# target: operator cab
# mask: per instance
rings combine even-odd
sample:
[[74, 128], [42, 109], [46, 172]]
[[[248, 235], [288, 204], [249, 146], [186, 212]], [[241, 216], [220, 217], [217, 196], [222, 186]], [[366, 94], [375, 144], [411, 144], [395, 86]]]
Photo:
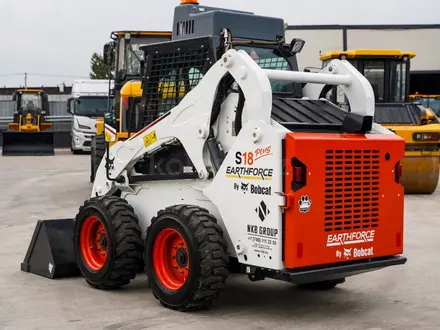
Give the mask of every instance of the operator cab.
[[171, 32], [145, 31], [115, 31], [111, 33], [111, 39], [114, 40], [104, 46], [104, 62], [109, 65], [114, 65], [116, 74], [115, 82], [120, 84], [132, 79], [139, 78], [141, 73], [141, 64], [144, 59], [143, 57], [143, 53], [139, 48], [148, 44], [170, 40]]
[[32, 117], [32, 122], [35, 126], [37, 122], [37, 115], [45, 116], [47, 114], [49, 106], [47, 95], [43, 90], [35, 89], [19, 89], [13, 93], [13, 101], [15, 102], [14, 115], [14, 122], [18, 122], [20, 114], [22, 116], [21, 120], [21, 124], [24, 125], [28, 112]]
[[[126, 124], [121, 122], [120, 114], [122, 109], [120, 101], [120, 92], [126, 82], [132, 80], [140, 79], [144, 63], [144, 54], [139, 47], [153, 43], [167, 41], [171, 39], [171, 32], [161, 31], [113, 31], [110, 36], [112, 41], [104, 45], [103, 55], [105, 64], [110, 66], [111, 70], [115, 72], [114, 83], [114, 87], [109, 93], [115, 97], [114, 105], [107, 112], [104, 118], [104, 122], [115, 128], [121, 127], [126, 127]], [[125, 129], [123, 132], [127, 132]]]
[[323, 64], [323, 67], [327, 66], [330, 61], [334, 59], [346, 60], [352, 64], [358, 71], [368, 79], [372, 86], [376, 103], [392, 103], [409, 102], [409, 80], [410, 60], [416, 56], [413, 52], [406, 53], [396, 50], [351, 50], [342, 52], [331, 52], [323, 54], [320, 58]]
[[[213, 7], [202, 6], [194, 1], [183, 0], [181, 5], [175, 7], [172, 37], [172, 41], [157, 43], [141, 47], [145, 60], [145, 70], [142, 75], [143, 107], [144, 122], [138, 127], [144, 127], [179, 104], [183, 97], [196, 86], [214, 63], [219, 60], [224, 53], [231, 48], [247, 52], [261, 68], [268, 69], [298, 71], [298, 65], [296, 57], [304, 45], [304, 41], [300, 39], [295, 39], [289, 44], [285, 43], [285, 28], [283, 19], [255, 15], [253, 13]], [[302, 84], [277, 81], [271, 81], [272, 88], [275, 95], [280, 95], [284, 97], [302, 98]], [[237, 95], [241, 93], [231, 77], [225, 77], [221, 84], [217, 102], [221, 104], [232, 91]]]
[[[374, 94], [376, 106], [375, 116], [374, 121], [380, 124], [397, 124], [416, 125], [430, 121], [437, 122], [436, 118], [428, 113], [417, 103], [413, 103], [409, 97], [410, 85], [409, 87], [410, 75], [410, 61], [417, 55], [413, 52], [402, 52], [399, 50], [361, 50], [336, 51], [328, 52], [321, 55], [322, 66], [326, 67], [333, 59], [346, 60], [352, 64], [371, 84]], [[333, 87], [329, 92], [328, 97], [333, 103], [340, 104], [345, 107], [349, 108], [345, 95], [341, 92], [339, 87]]]

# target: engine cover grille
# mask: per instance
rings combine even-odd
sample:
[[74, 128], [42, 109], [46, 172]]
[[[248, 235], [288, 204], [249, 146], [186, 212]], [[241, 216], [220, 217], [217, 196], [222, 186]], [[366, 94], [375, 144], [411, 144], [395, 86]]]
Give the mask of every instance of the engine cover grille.
[[325, 219], [324, 230], [328, 232], [377, 228], [379, 225], [379, 186], [380, 178], [379, 165], [380, 161], [379, 150], [364, 149], [362, 150], [326, 150], [325, 155]]

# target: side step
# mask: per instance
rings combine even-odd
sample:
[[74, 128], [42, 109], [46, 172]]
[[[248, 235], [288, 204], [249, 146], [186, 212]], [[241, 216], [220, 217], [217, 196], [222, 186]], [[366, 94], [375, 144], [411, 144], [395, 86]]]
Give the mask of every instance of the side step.
[[373, 259], [369, 259], [351, 262], [315, 267], [311, 267], [293, 270], [288, 269], [281, 271], [266, 269], [259, 269], [255, 267], [247, 267], [246, 272], [250, 275], [258, 274], [258, 278], [271, 278], [297, 284], [305, 284], [323, 281], [336, 280], [378, 270], [387, 267], [401, 265], [407, 263], [407, 258], [399, 255]]
[[24, 260], [21, 264], [22, 271], [31, 273], [52, 279], [63, 277], [71, 277], [81, 275], [75, 259], [74, 250], [74, 223], [73, 219], [54, 219], [52, 220], [40, 220], [38, 221]]

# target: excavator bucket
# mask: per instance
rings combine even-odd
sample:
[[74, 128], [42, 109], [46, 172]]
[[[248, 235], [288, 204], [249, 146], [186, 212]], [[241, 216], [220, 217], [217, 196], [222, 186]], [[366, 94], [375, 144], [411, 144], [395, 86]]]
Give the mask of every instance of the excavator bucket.
[[2, 156], [37, 156], [54, 155], [54, 139], [53, 132], [49, 131], [31, 132], [22, 132], [7, 131], [3, 132], [2, 147]]

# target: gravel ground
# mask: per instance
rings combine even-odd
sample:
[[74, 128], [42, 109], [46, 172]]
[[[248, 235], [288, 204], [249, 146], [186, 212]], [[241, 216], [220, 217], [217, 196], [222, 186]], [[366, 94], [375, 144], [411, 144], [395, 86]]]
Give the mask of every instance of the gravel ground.
[[228, 280], [227, 289], [210, 310], [196, 313], [181, 313], [168, 310], [161, 306], [150, 292], [145, 275], [140, 275], [126, 288], [111, 292], [105, 292], [92, 289], [80, 278], [52, 280], [20, 271], [20, 265], [24, 257], [38, 219], [73, 217], [84, 200], [88, 198], [91, 187], [89, 181], [89, 155], [72, 155], [67, 151], [57, 151], [56, 157], [0, 157], [0, 190], [2, 194], [0, 207], [0, 329], [193, 329], [241, 329], [309, 329], [368, 330], [389, 329], [440, 329], [440, 259], [437, 254], [440, 249], [440, 188], [435, 194], [428, 196], [406, 196], [405, 215], [406, 219], [405, 254], [408, 258], [407, 264], [353, 277], [336, 289], [328, 292], [308, 292], [299, 290], [293, 285], [270, 280], [253, 283], [244, 276], [233, 276]]

